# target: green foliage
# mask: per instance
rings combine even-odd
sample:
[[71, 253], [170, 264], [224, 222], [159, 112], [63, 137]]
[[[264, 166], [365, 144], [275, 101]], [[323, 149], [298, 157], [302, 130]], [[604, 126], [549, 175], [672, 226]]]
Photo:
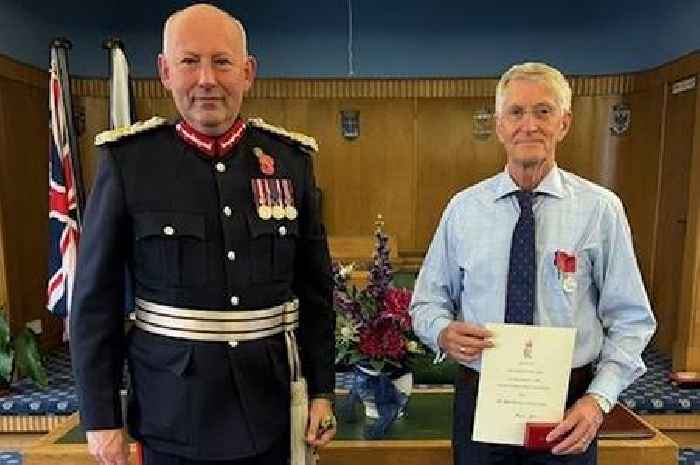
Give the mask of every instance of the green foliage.
[[411, 357], [408, 361], [408, 366], [414, 375], [414, 382], [417, 384], [452, 384], [459, 369], [459, 364], [451, 359], [447, 359], [442, 362], [437, 364], [433, 364], [433, 354], [428, 353]]
[[14, 339], [10, 335], [10, 330], [8, 321], [4, 312], [4, 307], [0, 304], [0, 378], [8, 383], [12, 381], [13, 365], [19, 377], [29, 377], [38, 387], [45, 388], [48, 386], [48, 377], [45, 369], [42, 363], [39, 348], [36, 339], [36, 335], [28, 328], [24, 328]]
[[6, 350], [0, 351], [0, 378], [9, 384], [11, 380], [12, 374], [12, 368], [13, 364], [14, 352], [9, 346]]
[[4, 314], [4, 307], [0, 304], [0, 351], [4, 351], [8, 350], [10, 342], [10, 331], [9, 324]]
[[16, 337], [14, 341], [16, 352], [16, 358], [17, 370], [20, 377], [27, 376], [35, 382], [39, 387], [44, 388], [48, 387], [48, 377], [45, 369], [41, 361], [39, 350], [34, 333], [28, 328], [24, 328]]

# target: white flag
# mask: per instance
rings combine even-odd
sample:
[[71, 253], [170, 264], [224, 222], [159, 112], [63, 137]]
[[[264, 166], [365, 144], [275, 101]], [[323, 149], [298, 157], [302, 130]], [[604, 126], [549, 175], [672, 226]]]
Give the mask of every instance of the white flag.
[[123, 50], [119, 47], [113, 47], [111, 52], [112, 62], [112, 70], [110, 100], [110, 122], [111, 128], [118, 128], [128, 126], [132, 123], [131, 119], [129, 81], [129, 73], [127, 60]]

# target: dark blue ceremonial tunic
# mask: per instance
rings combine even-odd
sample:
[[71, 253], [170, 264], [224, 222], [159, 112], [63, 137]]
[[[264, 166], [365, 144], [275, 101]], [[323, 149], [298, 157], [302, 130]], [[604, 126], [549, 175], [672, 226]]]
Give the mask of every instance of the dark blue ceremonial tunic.
[[[297, 333], [303, 369], [309, 385], [310, 396], [334, 392], [334, 322], [331, 270], [326, 237], [315, 198], [315, 184], [311, 157], [296, 142], [249, 125], [232, 151], [219, 160], [208, 157], [179, 138], [172, 124], [102, 145], [100, 165], [84, 218], [70, 327], [72, 360], [77, 381], [82, 425], [88, 430], [117, 428], [123, 426], [118, 395], [124, 360], [128, 356], [131, 379], [128, 420], [129, 433], [153, 449], [202, 460], [232, 459], [260, 454], [289, 430], [289, 372], [283, 334], [230, 347], [226, 342], [197, 342], [154, 335], [135, 328], [124, 336], [124, 265], [132, 271], [136, 297], [175, 307], [232, 311], [268, 308], [296, 297], [300, 298], [300, 326]], [[260, 219], [254, 202], [251, 178], [289, 179], [294, 186], [293, 199], [300, 215], [295, 219]], [[275, 172], [270, 176], [263, 174], [253, 148], [259, 147], [275, 161]]]

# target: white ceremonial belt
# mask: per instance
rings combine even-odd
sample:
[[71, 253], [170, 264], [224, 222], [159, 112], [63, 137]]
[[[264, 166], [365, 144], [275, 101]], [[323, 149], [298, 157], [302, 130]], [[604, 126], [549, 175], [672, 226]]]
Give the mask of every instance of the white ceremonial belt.
[[177, 338], [204, 341], [244, 341], [258, 339], [293, 330], [298, 327], [299, 313], [298, 309], [299, 305], [298, 298], [267, 309], [243, 311], [218, 311], [198, 310], [168, 306], [136, 298], [135, 326], [150, 333]]

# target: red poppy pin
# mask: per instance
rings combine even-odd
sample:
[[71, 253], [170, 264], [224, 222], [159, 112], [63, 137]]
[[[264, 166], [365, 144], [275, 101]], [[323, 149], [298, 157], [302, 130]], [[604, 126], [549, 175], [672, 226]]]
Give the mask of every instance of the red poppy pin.
[[269, 176], [274, 174], [275, 169], [274, 164], [274, 160], [271, 156], [267, 154], [259, 147], [254, 147], [253, 151], [259, 162], [261, 172], [264, 174]]

